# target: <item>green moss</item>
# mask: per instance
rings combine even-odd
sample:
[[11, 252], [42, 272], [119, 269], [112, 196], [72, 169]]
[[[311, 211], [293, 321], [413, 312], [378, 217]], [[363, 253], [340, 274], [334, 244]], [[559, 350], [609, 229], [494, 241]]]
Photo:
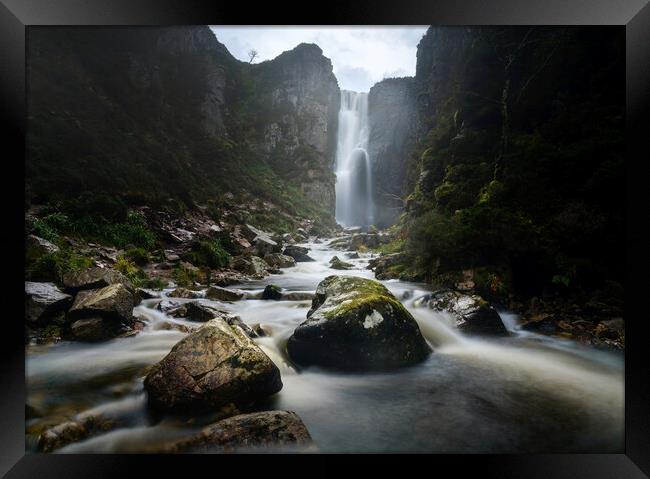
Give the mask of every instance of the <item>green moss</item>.
[[335, 277], [332, 279], [341, 285], [335, 288], [335, 294], [339, 291], [344, 292], [353, 291], [352, 296], [339, 304], [334, 308], [325, 312], [324, 316], [329, 319], [348, 314], [362, 308], [367, 310], [374, 309], [382, 309], [388, 304], [395, 310], [407, 314], [402, 304], [381, 284], [375, 281], [353, 277]]
[[93, 260], [86, 256], [76, 253], [68, 247], [62, 247], [58, 252], [52, 253], [47, 253], [32, 261], [28, 261], [26, 265], [26, 277], [34, 281], [51, 281], [62, 285], [63, 276], [70, 271], [75, 271], [87, 268], [93, 265]]

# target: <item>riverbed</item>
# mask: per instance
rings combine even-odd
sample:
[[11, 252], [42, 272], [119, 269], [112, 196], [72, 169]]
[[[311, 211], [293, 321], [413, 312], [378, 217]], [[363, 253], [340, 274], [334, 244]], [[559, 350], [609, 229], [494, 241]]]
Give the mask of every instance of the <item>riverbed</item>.
[[[416, 300], [430, 291], [427, 285], [391, 280], [381, 282], [405, 305], [415, 318], [434, 352], [421, 364], [384, 373], [342, 373], [313, 367], [299, 370], [292, 365], [285, 353], [285, 343], [297, 325], [304, 321], [311, 301], [277, 301], [250, 299], [229, 303], [204, 300], [238, 315], [249, 325], [259, 324], [268, 336], [255, 340], [281, 370], [283, 390], [260, 405], [260, 410], [281, 409], [294, 411], [302, 418], [320, 452], [439, 452], [469, 453], [576, 452], [622, 453], [624, 449], [624, 354], [596, 349], [567, 339], [557, 339], [520, 330], [516, 316], [501, 310], [501, 315], [511, 337], [488, 339], [465, 336], [456, 329], [450, 316], [416, 305]], [[28, 346], [26, 361], [28, 403], [41, 413], [41, 418], [28, 421], [27, 450], [35, 451], [38, 427], [47, 422], [55, 424], [84, 411], [114, 418], [117, 428], [62, 448], [57, 452], [154, 452], [167, 442], [194, 432], [212, 418], [159, 418], [148, 413], [143, 383], [147, 368], [163, 358], [185, 334], [169, 325], [197, 326], [187, 321], [170, 318], [154, 308], [161, 299], [144, 300], [133, 312], [147, 325], [138, 335], [95, 344], [62, 341], [52, 345]], [[319, 282], [332, 273], [374, 278], [374, 273], [366, 268], [372, 253], [361, 253], [359, 259], [349, 259], [323, 242], [303, 244], [316, 261], [300, 263], [262, 280], [230, 286], [254, 294], [274, 283], [289, 291], [313, 292]], [[341, 271], [330, 269], [328, 263], [334, 254], [356, 266], [351, 270]]]

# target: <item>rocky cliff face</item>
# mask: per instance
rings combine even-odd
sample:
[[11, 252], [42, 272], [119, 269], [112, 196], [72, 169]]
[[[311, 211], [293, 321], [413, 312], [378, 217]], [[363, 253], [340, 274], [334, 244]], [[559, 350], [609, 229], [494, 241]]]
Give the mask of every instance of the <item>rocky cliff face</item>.
[[386, 79], [374, 85], [370, 90], [368, 98], [369, 133], [368, 152], [373, 164], [373, 191], [375, 196], [376, 214], [376, 222], [378, 226], [383, 227], [393, 224], [401, 212], [403, 205], [401, 199], [407, 195], [405, 180], [407, 176], [407, 159], [412, 148], [417, 120], [417, 114], [414, 78], [400, 78]]
[[320, 48], [312, 44], [300, 44], [295, 49], [285, 52], [273, 60], [252, 66], [251, 73], [259, 84], [259, 98], [263, 119], [261, 127], [261, 149], [268, 157], [271, 165], [282, 176], [296, 183], [309, 198], [325, 206], [333, 213], [335, 204], [334, 188], [335, 178], [332, 171], [336, 145], [337, 118], [340, 102], [340, 90], [333, 74], [330, 60], [324, 57]]
[[[94, 29], [34, 29], [30, 34], [30, 153], [28, 163], [28, 192], [38, 201], [49, 201], [52, 197], [100, 190], [110, 195], [145, 204], [167, 201], [170, 196], [191, 205], [237, 190], [262, 199], [303, 202], [305, 197], [319, 207], [334, 211], [334, 176], [331, 169], [335, 152], [336, 121], [339, 104], [339, 89], [330, 62], [316, 45], [301, 45], [271, 61], [253, 65], [235, 60], [208, 27], [189, 27]], [[290, 185], [305, 194], [286, 192]]]

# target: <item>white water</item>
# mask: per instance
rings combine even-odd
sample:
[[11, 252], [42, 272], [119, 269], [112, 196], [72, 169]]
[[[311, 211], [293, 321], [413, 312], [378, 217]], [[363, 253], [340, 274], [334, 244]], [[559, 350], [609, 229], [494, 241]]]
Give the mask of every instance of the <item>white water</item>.
[[345, 226], [368, 226], [373, 224], [374, 218], [372, 191], [371, 164], [367, 150], [369, 133], [368, 114], [368, 94], [342, 90], [341, 95], [341, 103], [338, 118], [338, 128], [336, 158], [336, 221]]
[[[382, 282], [399, 298], [410, 297], [403, 301], [434, 350], [429, 359], [416, 366], [383, 373], [346, 373], [310, 368], [297, 372], [286, 355], [285, 343], [297, 325], [304, 320], [311, 301], [247, 300], [217, 305], [238, 314], [248, 324], [260, 324], [269, 335], [256, 341], [281, 370], [283, 389], [259, 408], [293, 410], [302, 418], [321, 452], [623, 452], [623, 354], [600, 351], [577, 343], [519, 331], [516, 316], [502, 312], [504, 322], [513, 335], [507, 338], [481, 339], [460, 334], [449, 316], [415, 304], [417, 299], [428, 292], [425, 285], [390, 280]], [[62, 343], [49, 347], [30, 347], [27, 358], [28, 402], [52, 417], [66, 418], [87, 410], [98, 410], [120, 420], [118, 429], [63, 448], [62, 452], [148, 452], [164, 441], [190, 434], [210, 418], [157, 420], [148, 416], [142, 382], [147, 367], [162, 358], [185, 333], [162, 329], [171, 323], [193, 325], [187, 321], [171, 319], [152, 309], [159, 300], [147, 300], [134, 311], [147, 323], [145, 331], [134, 337], [98, 344]], [[328, 275], [339, 274], [373, 277], [373, 273], [365, 268], [370, 254], [352, 260], [322, 244], [308, 244], [315, 262], [303, 263], [260, 281], [233, 286], [260, 292], [270, 282], [292, 291], [314, 291], [318, 283]], [[358, 269], [346, 271], [331, 270], [327, 264], [334, 254], [356, 265]]]

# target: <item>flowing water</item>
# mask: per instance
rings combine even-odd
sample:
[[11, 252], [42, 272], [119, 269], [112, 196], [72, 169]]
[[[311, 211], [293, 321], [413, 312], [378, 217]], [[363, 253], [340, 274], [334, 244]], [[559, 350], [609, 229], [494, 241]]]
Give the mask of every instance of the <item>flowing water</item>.
[[345, 226], [368, 226], [374, 223], [374, 219], [371, 170], [370, 159], [367, 152], [369, 135], [368, 112], [368, 94], [342, 90], [341, 95], [341, 103], [338, 118], [338, 138], [336, 154], [336, 216], [337, 222]]
[[[259, 408], [293, 410], [302, 418], [321, 452], [623, 452], [623, 355], [598, 350], [572, 342], [519, 331], [516, 316], [504, 312], [500, 313], [511, 334], [510, 338], [488, 339], [469, 338], [456, 330], [450, 317], [413, 303], [429, 289], [424, 285], [392, 280], [383, 282], [405, 305], [418, 322], [421, 331], [434, 350], [429, 359], [416, 366], [383, 373], [342, 373], [314, 368], [296, 371], [286, 356], [284, 345], [296, 326], [305, 319], [310, 301], [268, 301], [252, 299], [217, 305], [238, 314], [247, 324], [260, 324], [269, 336], [255, 340], [281, 370], [283, 389]], [[54, 423], [81, 411], [98, 412], [117, 421], [117, 429], [65, 447], [60, 452], [149, 452], [164, 442], [194, 432], [211, 418], [156, 418], [148, 415], [142, 382], [147, 367], [162, 359], [185, 334], [168, 328], [172, 324], [193, 325], [181, 319], [172, 319], [153, 309], [160, 299], [146, 300], [133, 311], [147, 324], [145, 330], [136, 336], [97, 344], [64, 342], [49, 346], [29, 346], [27, 361], [28, 401]], [[358, 269], [346, 271], [333, 271], [327, 265], [332, 256], [342, 254], [322, 244], [307, 244], [315, 262], [298, 264], [264, 280], [233, 286], [259, 293], [270, 282], [292, 291], [314, 291], [318, 283], [331, 273], [371, 277], [375, 276], [366, 268], [369, 253], [351, 261]], [[44, 419], [28, 421], [28, 431], [35, 430]], [[28, 448], [33, 450], [36, 434], [27, 434]]]

